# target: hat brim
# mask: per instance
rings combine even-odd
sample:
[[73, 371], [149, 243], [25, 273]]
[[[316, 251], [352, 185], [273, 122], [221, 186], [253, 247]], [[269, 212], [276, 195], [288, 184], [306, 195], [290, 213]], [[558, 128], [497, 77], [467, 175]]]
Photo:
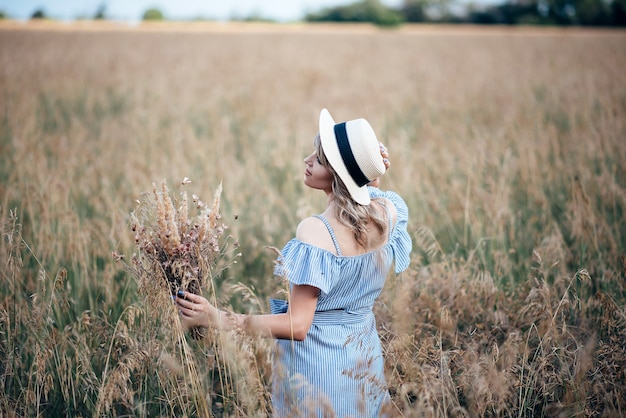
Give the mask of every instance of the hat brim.
[[319, 122], [319, 131], [321, 143], [326, 157], [332, 167], [343, 182], [348, 190], [353, 200], [362, 205], [369, 205], [371, 201], [367, 185], [359, 186], [353, 179], [345, 165], [340, 153], [334, 130], [335, 122], [328, 110], [324, 108], [320, 113]]

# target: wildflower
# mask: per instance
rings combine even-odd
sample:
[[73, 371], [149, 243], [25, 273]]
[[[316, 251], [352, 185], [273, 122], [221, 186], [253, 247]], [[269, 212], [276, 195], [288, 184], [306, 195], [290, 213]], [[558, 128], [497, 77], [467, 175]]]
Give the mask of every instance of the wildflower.
[[120, 254], [114, 251], [112, 253], [113, 260], [118, 261], [123, 259], [126, 257], [122, 254]]

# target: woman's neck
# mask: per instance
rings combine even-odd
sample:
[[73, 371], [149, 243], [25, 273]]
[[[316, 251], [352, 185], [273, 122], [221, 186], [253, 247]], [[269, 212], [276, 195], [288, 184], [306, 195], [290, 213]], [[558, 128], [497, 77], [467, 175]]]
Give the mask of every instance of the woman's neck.
[[331, 191], [325, 191], [327, 196], [327, 209], [335, 205], [335, 196], [333, 192]]

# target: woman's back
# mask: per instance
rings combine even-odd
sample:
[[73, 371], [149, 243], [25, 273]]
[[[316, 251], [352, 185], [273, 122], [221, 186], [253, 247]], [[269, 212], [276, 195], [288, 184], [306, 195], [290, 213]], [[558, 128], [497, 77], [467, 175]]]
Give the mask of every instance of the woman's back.
[[[328, 223], [333, 232], [342, 256], [355, 256], [367, 253], [383, 247], [388, 241], [390, 228], [396, 223], [396, 209], [392, 202], [384, 198], [372, 199], [371, 210], [376, 211], [378, 216], [385, 220], [384, 228], [380, 231], [371, 220], [367, 226], [368, 246], [364, 247], [357, 242], [352, 228], [341, 222], [337, 217], [334, 208], [330, 207], [321, 215]], [[333, 253], [337, 254], [336, 245], [320, 217], [312, 217], [306, 219], [299, 225], [297, 233], [301, 241], [305, 242]]]

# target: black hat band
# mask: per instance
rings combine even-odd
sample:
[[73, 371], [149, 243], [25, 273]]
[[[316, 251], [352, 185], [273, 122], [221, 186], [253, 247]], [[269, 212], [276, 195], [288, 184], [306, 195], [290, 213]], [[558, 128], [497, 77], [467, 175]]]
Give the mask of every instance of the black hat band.
[[370, 181], [364, 174], [360, 168], [355, 158], [350, 145], [346, 129], [346, 122], [342, 122], [334, 126], [334, 130], [339, 151], [341, 156], [348, 171], [352, 178], [359, 187], [361, 187], [369, 183]]

